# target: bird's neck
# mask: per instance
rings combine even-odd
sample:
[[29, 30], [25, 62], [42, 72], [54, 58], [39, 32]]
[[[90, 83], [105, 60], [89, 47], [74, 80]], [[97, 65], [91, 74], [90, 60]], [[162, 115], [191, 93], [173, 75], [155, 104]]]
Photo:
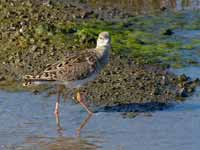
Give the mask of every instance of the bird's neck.
[[101, 67], [105, 66], [109, 61], [110, 51], [110, 46], [103, 46], [99, 47], [96, 47], [95, 50], [96, 53], [100, 63]]
[[101, 59], [103, 57], [109, 57], [110, 45], [105, 45], [107, 46], [98, 46], [95, 48], [95, 52], [96, 52], [98, 58]]

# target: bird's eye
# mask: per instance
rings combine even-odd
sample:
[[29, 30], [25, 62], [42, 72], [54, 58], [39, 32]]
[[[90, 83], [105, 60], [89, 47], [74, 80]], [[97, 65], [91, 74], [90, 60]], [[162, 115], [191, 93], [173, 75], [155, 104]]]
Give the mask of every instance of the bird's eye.
[[98, 38], [102, 40], [103, 38], [102, 37]]

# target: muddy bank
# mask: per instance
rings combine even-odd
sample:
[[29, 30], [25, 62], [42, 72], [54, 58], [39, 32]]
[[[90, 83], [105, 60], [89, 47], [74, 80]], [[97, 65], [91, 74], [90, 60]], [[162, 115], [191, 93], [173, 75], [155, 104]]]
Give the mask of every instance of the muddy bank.
[[167, 103], [174, 100], [182, 100], [186, 97], [190, 95], [195, 89], [195, 87], [199, 84], [199, 80], [191, 81], [191, 79], [184, 75], [177, 76], [169, 72], [167, 67], [162, 67], [159, 65], [145, 65], [135, 64], [133, 60], [130, 60], [126, 58], [120, 58], [118, 55], [112, 58], [110, 63], [101, 74], [94, 82], [89, 84], [87, 88], [82, 90], [85, 91], [91, 96], [87, 98], [88, 102], [89, 103], [93, 102], [95, 106], [96, 105], [103, 106], [101, 105], [108, 106], [135, 103], [147, 103], [152, 102]]
[[[112, 50], [113, 54], [110, 63], [96, 80], [80, 90], [88, 94], [87, 101], [90, 105], [101, 106], [115, 106], [123, 104], [144, 103], [158, 102], [159, 103], [167, 103], [173, 100], [179, 100], [190, 95], [198, 84], [198, 80], [192, 81], [184, 75], [178, 76], [168, 72], [167, 64], [174, 62], [185, 63], [176, 51], [187, 48], [191, 49], [195, 47], [195, 43], [189, 44], [182, 39], [174, 35], [174, 30], [180, 28], [191, 28], [200, 29], [197, 19], [192, 22], [185, 20], [185, 14], [178, 13], [172, 16], [165, 15], [163, 16], [136, 16], [130, 15], [125, 12], [117, 11], [112, 8], [105, 8], [110, 10], [114, 16], [110, 17], [118, 19], [108, 21], [110, 16], [101, 11], [93, 11], [92, 8], [87, 8], [71, 3], [64, 4], [51, 1], [11, 1], [3, 1], [0, 5], [0, 19], [1, 23], [0, 32], [0, 88], [10, 90], [27, 90], [22, 87], [22, 76], [26, 74], [36, 74], [43, 70], [47, 65], [66, 57], [69, 53], [87, 48], [94, 47], [98, 33], [105, 30], [110, 32], [112, 36]], [[48, 87], [32, 87], [33, 91], [38, 92], [48, 89]], [[199, 12], [193, 17], [198, 19]], [[168, 17], [165, 21], [161, 19]], [[198, 39], [194, 42], [198, 43]]]

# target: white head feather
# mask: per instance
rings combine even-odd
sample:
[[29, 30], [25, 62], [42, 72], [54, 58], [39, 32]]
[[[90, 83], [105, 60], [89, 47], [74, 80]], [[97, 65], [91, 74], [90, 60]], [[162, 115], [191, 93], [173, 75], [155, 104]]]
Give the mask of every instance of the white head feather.
[[98, 37], [97, 42], [97, 47], [96, 45], [97, 48], [104, 47], [110, 47], [110, 43], [111, 41], [110, 36], [108, 32], [101, 32]]

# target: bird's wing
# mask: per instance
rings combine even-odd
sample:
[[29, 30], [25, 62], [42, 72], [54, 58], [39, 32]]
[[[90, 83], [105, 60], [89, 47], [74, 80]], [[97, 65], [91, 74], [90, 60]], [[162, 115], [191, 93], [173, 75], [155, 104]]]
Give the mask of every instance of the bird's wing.
[[24, 77], [25, 81], [69, 81], [85, 79], [86, 78], [96, 71], [96, 70], [98, 66], [98, 60], [96, 55], [93, 51], [89, 50], [91, 51], [85, 51], [78, 54], [75, 54], [68, 57], [64, 59], [64, 60], [51, 65], [48, 65], [46, 69], [41, 73], [35, 76], [27, 75]]

